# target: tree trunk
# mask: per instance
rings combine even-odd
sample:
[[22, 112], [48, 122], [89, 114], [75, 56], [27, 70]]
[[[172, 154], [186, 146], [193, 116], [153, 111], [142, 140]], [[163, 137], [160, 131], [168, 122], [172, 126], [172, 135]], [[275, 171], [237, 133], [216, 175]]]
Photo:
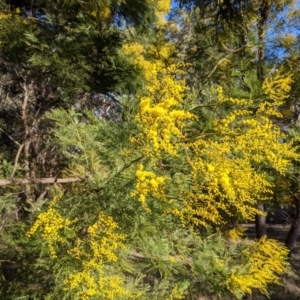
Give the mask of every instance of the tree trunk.
[[257, 25], [258, 42], [257, 59], [257, 77], [261, 83], [263, 82], [264, 78], [264, 71], [265, 49], [265, 44], [266, 30], [266, 26], [270, 9], [270, 5], [268, 0], [263, 0], [260, 6], [259, 11], [259, 15]]
[[299, 235], [300, 229], [300, 199], [298, 199], [295, 195], [294, 197], [294, 201], [296, 209], [296, 214], [293, 221], [290, 229], [286, 240], [285, 243], [288, 248], [288, 249], [293, 250], [293, 249], [295, 246], [297, 239]]
[[[266, 27], [267, 21], [270, 9], [270, 5], [268, 0], [262, 0], [259, 10], [259, 15], [257, 23], [258, 46], [257, 51], [257, 76], [258, 80], [262, 83], [264, 79], [264, 69], [265, 51], [265, 47]], [[260, 239], [261, 237], [266, 235], [266, 217], [261, 215], [256, 215], [255, 219], [256, 231], [256, 239]], [[258, 209], [264, 212], [264, 205], [261, 203], [258, 204]]]
[[[255, 217], [256, 234], [256, 238], [259, 239], [264, 236], [266, 235], [266, 216], [257, 214]], [[257, 208], [263, 212], [264, 212], [264, 205], [261, 203], [259, 203]]]

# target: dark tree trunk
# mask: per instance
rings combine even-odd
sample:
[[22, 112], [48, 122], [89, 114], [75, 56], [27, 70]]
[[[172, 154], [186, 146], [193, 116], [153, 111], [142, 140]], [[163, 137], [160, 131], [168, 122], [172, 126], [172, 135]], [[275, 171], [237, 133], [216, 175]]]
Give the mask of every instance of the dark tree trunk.
[[[255, 218], [256, 234], [256, 238], [259, 239], [262, 237], [266, 235], [266, 216], [262, 215], [256, 215]], [[264, 212], [264, 205], [261, 203], [259, 203], [257, 208], [263, 212]]]
[[263, 0], [260, 6], [259, 11], [259, 16], [257, 24], [258, 43], [257, 58], [257, 78], [261, 81], [259, 82], [263, 82], [264, 78], [264, 71], [265, 49], [265, 44], [266, 30], [266, 26], [270, 9], [270, 5], [268, 0]]
[[295, 195], [294, 198], [294, 202], [296, 209], [296, 214], [293, 221], [290, 229], [286, 240], [285, 243], [287, 247], [292, 251], [295, 246], [296, 242], [299, 235], [300, 229], [300, 199], [298, 199]]
[[[270, 9], [270, 6], [268, 0], [263, 0], [260, 5], [259, 11], [259, 15], [257, 25], [258, 42], [257, 55], [257, 76], [258, 80], [262, 83], [264, 79], [264, 72], [265, 50], [265, 44], [266, 30], [266, 26]], [[255, 219], [256, 231], [256, 239], [260, 239], [261, 237], [266, 235], [266, 217], [261, 215], [256, 215]], [[264, 212], [264, 205], [261, 203], [258, 204], [258, 209]]]

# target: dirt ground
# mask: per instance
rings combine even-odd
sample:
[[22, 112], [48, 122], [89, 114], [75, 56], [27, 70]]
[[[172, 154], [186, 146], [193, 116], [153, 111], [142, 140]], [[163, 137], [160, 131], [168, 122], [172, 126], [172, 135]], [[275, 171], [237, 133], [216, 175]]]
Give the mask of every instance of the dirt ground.
[[[262, 300], [266, 299], [277, 300], [300, 300], [300, 237], [299, 235], [295, 249], [292, 251], [290, 261], [292, 270], [291, 274], [285, 275], [283, 279], [283, 287], [275, 287], [271, 289], [271, 294], [269, 299], [265, 296], [259, 295], [259, 293], [254, 292], [252, 296], [246, 299], [253, 300]], [[267, 237], [275, 239], [284, 242], [287, 236], [290, 226], [291, 225], [267, 225]], [[244, 225], [247, 229], [245, 235], [250, 238], [255, 238], [255, 225]]]

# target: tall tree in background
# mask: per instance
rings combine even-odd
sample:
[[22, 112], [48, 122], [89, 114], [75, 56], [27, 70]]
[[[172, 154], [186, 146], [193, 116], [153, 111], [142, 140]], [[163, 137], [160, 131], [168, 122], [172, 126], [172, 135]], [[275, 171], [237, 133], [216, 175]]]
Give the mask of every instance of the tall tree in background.
[[[118, 1], [53, 1], [49, 2], [41, 1], [12, 1], [8, 2], [2, 1], [1, 6], [0, 60], [1, 66], [1, 111], [0, 115], [1, 141], [1, 158], [3, 162], [2, 177], [11, 180], [21, 178], [28, 182], [43, 177], [59, 177], [63, 164], [63, 156], [57, 152], [56, 147], [48, 143], [51, 133], [52, 123], [44, 119], [45, 113], [56, 107], [70, 107], [75, 104], [78, 110], [93, 106], [97, 109], [101, 104], [94, 95], [105, 94], [112, 92], [133, 92], [138, 86], [137, 76], [138, 70], [134, 71], [128, 59], [123, 56], [120, 51], [125, 38], [122, 27], [129, 25], [137, 30], [145, 30], [145, 24], [153, 19], [153, 10], [150, 5], [142, 1], [133, 3]], [[43, 194], [44, 190], [31, 189], [28, 183], [23, 191], [26, 198], [31, 201], [39, 195]], [[139, 13], [136, 7], [142, 8], [143, 14]]]

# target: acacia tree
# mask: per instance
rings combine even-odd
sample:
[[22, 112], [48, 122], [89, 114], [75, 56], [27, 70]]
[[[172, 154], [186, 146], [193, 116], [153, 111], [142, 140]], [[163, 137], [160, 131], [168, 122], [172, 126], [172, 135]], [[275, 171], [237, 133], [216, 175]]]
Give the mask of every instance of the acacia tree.
[[[267, 284], [277, 282], [281, 273], [285, 271], [287, 250], [275, 241], [263, 239], [257, 242], [243, 242], [240, 229], [230, 230], [229, 222], [236, 217], [251, 220], [258, 211], [255, 207], [258, 200], [271, 198], [273, 185], [264, 169], [252, 166], [266, 165], [281, 174], [285, 174], [293, 159], [299, 158], [291, 142], [281, 144], [277, 141], [284, 136], [269, 118], [278, 114], [276, 108], [289, 90], [291, 78], [281, 74], [266, 79], [263, 89], [271, 99], [257, 104], [247, 99], [229, 97], [220, 87], [213, 97], [213, 105], [221, 112], [211, 128], [199, 130], [198, 124], [204, 122], [196, 109], [188, 111], [185, 107], [193, 106], [193, 94], [189, 94], [184, 79], [184, 64], [177, 61], [175, 46], [165, 33], [169, 25], [163, 17], [169, 8], [163, 0], [157, 8], [157, 22], [153, 23], [154, 43], [143, 43], [141, 36], [126, 43], [122, 49], [135, 66], [143, 72], [144, 88], [121, 100], [123, 116], [119, 122], [99, 120], [92, 112], [81, 114], [75, 111], [54, 110], [48, 117], [58, 125], [55, 133], [56, 141], [68, 160], [68, 167], [64, 171], [65, 175], [85, 176], [88, 180], [84, 183], [75, 184], [70, 190], [54, 190], [52, 200], [47, 208], [37, 218], [27, 235], [33, 238], [31, 243], [41, 250], [39, 260], [50, 259], [56, 284], [50, 281], [50, 287], [45, 294], [53, 298], [59, 297], [98, 299], [151, 299], [157, 297], [168, 299], [182, 299], [199, 295], [204, 293], [222, 296], [230, 292], [239, 298], [257, 288], [267, 294]], [[207, 232], [220, 231], [219, 235], [210, 236]], [[43, 274], [48, 273], [46, 264], [41, 267]], [[145, 280], [138, 279], [141, 273]], [[224, 109], [233, 106], [233, 110]]]
[[[290, 133], [290, 138], [298, 139], [299, 131], [299, 106], [298, 108], [299, 91], [297, 86], [298, 68], [298, 64], [297, 62], [299, 58], [298, 52], [297, 39], [293, 33], [289, 33], [284, 35], [280, 34], [276, 40], [275, 45], [277, 47], [284, 52], [282, 64], [286, 70], [292, 73], [295, 79], [292, 85], [290, 96], [282, 111], [283, 119], [280, 124], [282, 128]], [[298, 192], [299, 188], [299, 165], [296, 163], [294, 175], [291, 179], [290, 177], [288, 186], [283, 189], [287, 199], [286, 203], [294, 205], [295, 211], [290, 230], [285, 242], [288, 248], [291, 250], [295, 247], [297, 239], [299, 235], [300, 227], [299, 220], [300, 216]], [[294, 18], [290, 19], [291, 25], [298, 21], [297, 12], [294, 12]]]
[[[134, 93], [122, 94], [119, 99], [122, 113], [120, 118], [104, 120], [94, 110], [79, 112], [74, 109], [55, 109], [46, 115], [47, 120], [55, 124], [53, 143], [64, 156], [63, 177], [73, 176], [86, 179], [66, 187], [57, 185], [49, 191], [48, 202], [32, 214], [17, 232], [10, 231], [5, 250], [14, 249], [4, 257], [15, 262], [14, 268], [19, 274], [10, 281], [7, 272], [4, 277], [1, 293], [6, 298], [31, 296], [37, 298], [60, 299], [188, 299], [205, 294], [222, 297], [230, 293], [241, 298], [256, 288], [267, 294], [269, 283], [279, 283], [280, 276], [287, 268], [287, 249], [279, 243], [264, 238], [256, 242], [242, 240], [242, 229], [230, 227], [231, 221], [239, 217], [250, 221], [259, 212], [256, 208], [257, 200], [268, 200], [272, 195], [274, 186], [264, 167], [284, 175], [294, 159], [299, 158], [291, 142], [277, 143], [284, 136], [271, 120], [290, 88], [291, 77], [280, 73], [265, 79], [263, 89], [268, 101], [256, 102], [246, 98], [231, 97], [221, 87], [211, 93], [211, 106], [215, 119], [208, 122], [193, 92], [188, 89], [185, 80], [187, 66], [176, 55], [176, 45], [170, 38], [170, 30], [176, 30], [164, 17], [170, 8], [170, 1], [151, 2], [156, 8], [156, 21], [151, 25], [151, 40], [139, 35], [133, 36], [125, 42], [119, 54], [127, 59], [135, 71], [140, 71], [142, 87]], [[13, 242], [11, 236], [18, 236]]]
[[[295, 29], [296, 20], [293, 16], [297, 15], [297, 10], [294, 6], [294, 2], [270, 1], [179, 1], [183, 6], [188, 8], [187, 27], [189, 31], [189, 39], [185, 39], [184, 47], [185, 51], [185, 58], [187, 62], [193, 62], [190, 68], [189, 84], [196, 90], [200, 102], [209, 101], [208, 92], [202, 82], [226, 86], [226, 92], [235, 97], [251, 98], [258, 102], [265, 98], [263, 88], [263, 83], [269, 72], [275, 69], [279, 69], [282, 62], [278, 55], [278, 49], [267, 37], [271, 30], [272, 40], [276, 40], [275, 35], [283, 41], [282, 32], [292, 25]], [[257, 239], [266, 234], [265, 215], [256, 215], [256, 227]], [[277, 118], [272, 117], [277, 124], [285, 123]], [[264, 211], [263, 205], [259, 203], [259, 209]], [[211, 113], [206, 114], [207, 116], [212, 117]], [[277, 51], [273, 52], [274, 46]]]

